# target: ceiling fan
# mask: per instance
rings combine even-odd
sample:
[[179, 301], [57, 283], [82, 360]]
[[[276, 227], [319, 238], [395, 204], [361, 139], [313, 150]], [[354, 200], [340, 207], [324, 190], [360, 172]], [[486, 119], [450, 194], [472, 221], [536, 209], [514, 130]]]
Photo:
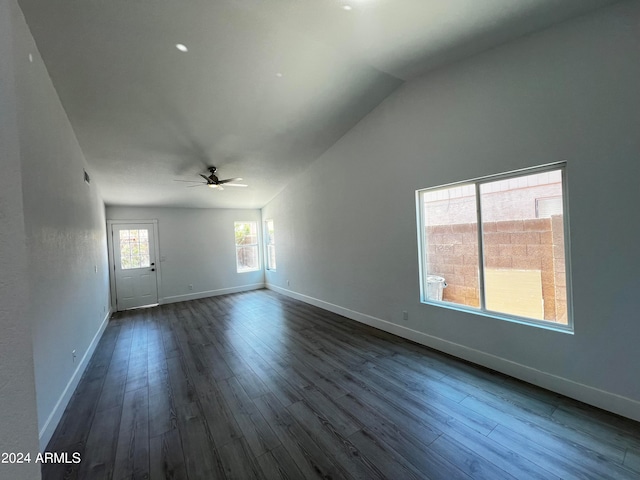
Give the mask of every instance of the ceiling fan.
[[209, 177], [203, 174], [199, 174], [206, 182], [193, 181], [189, 180], [174, 180], [177, 181], [195, 183], [198, 185], [191, 185], [188, 187], [196, 187], [205, 185], [211, 188], [220, 190], [224, 190], [223, 186], [226, 187], [245, 187], [249, 186], [245, 184], [233, 183], [234, 182], [241, 181], [243, 178], [232, 178], [221, 180], [216, 176], [217, 167], [211, 166], [207, 168], [210, 173]]

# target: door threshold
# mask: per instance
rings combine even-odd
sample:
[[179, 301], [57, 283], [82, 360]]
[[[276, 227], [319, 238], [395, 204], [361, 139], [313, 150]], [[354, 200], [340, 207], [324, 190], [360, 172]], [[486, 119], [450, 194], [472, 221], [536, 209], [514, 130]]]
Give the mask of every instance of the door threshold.
[[158, 303], [153, 303], [155, 304], [150, 304], [146, 305], [138, 306], [127, 308], [123, 310], [117, 310], [120, 311], [124, 311], [138, 309], [142, 309], [154, 307], [161, 305]]

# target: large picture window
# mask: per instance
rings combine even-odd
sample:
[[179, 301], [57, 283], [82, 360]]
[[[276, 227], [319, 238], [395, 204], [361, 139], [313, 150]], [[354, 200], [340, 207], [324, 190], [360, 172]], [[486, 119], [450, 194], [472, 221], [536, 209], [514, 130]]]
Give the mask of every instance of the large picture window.
[[572, 327], [568, 286], [567, 221], [564, 164], [551, 165], [444, 186], [417, 191], [422, 301], [488, 313], [496, 316], [539, 324], [549, 324], [568, 329]]
[[235, 222], [235, 241], [236, 249], [237, 273], [259, 270], [260, 266], [259, 261], [258, 232], [258, 226], [257, 222]]

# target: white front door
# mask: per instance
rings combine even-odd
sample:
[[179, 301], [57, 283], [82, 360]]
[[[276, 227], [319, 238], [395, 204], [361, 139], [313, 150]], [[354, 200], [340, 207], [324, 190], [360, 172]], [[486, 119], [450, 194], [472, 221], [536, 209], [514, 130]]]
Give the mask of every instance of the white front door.
[[154, 230], [154, 224], [113, 224], [112, 229], [116, 299], [117, 311], [158, 303], [158, 298]]

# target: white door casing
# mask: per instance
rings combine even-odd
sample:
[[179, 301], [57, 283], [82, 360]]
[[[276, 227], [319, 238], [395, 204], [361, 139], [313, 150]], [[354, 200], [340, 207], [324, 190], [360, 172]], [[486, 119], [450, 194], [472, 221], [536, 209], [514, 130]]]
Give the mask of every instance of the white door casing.
[[157, 221], [146, 222], [142, 221], [135, 223], [122, 223], [110, 222], [111, 238], [111, 271], [114, 275], [112, 284], [115, 296], [115, 308], [119, 311], [158, 303], [158, 270], [156, 232]]

